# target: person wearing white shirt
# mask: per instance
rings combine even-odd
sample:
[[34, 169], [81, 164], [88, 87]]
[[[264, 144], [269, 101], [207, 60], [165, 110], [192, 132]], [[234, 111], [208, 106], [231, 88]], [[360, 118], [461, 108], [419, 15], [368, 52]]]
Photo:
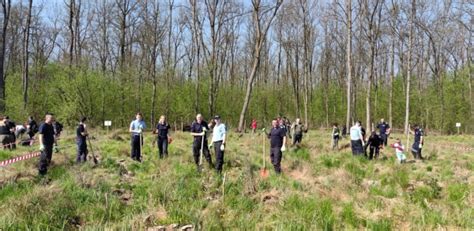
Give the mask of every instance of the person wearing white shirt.
[[214, 118], [215, 125], [213, 129], [212, 144], [214, 146], [214, 150], [216, 155], [216, 170], [219, 174], [222, 172], [222, 168], [224, 161], [224, 154], [226, 139], [226, 128], [225, 124], [221, 123], [221, 118], [217, 114]]
[[362, 134], [360, 122], [358, 121], [357, 121], [354, 126], [353, 125], [350, 129], [351, 147], [353, 155], [356, 156], [363, 155], [364, 153], [364, 139]]
[[143, 129], [147, 128], [146, 127], [146, 125], [143, 120], [141, 112], [136, 114], [136, 119], [131, 122], [130, 126], [129, 131], [131, 134], [131, 158], [134, 160], [141, 162], [141, 148], [143, 144]]

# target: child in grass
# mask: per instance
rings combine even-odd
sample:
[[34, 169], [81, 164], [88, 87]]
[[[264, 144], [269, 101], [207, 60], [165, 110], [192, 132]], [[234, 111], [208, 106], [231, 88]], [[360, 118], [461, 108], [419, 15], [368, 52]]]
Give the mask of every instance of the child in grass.
[[395, 148], [396, 152], [397, 159], [399, 160], [399, 163], [405, 163], [406, 161], [406, 157], [404, 153], [404, 146], [402, 144], [400, 139], [398, 138], [397, 138], [395, 143], [390, 145], [390, 147]]

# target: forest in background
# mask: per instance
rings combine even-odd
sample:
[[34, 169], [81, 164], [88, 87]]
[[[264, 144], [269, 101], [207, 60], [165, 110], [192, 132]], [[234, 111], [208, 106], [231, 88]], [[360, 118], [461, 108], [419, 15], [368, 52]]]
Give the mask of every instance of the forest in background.
[[230, 127], [241, 130], [254, 118], [263, 124], [279, 114], [292, 118], [299, 117], [312, 128], [327, 127], [332, 123], [346, 124], [359, 119], [365, 124], [375, 123], [383, 117], [394, 127], [406, 129], [408, 123], [418, 123], [428, 130], [449, 133], [456, 132], [455, 122], [462, 122], [461, 132], [474, 133], [474, 101], [472, 93], [474, 3], [463, 0], [437, 1], [419, 0], [336, 0], [332, 1], [232, 0], [70, 0], [60, 1], [52, 8], [38, 0], [2, 0], [0, 19], [0, 111], [19, 122], [29, 114], [39, 118], [47, 111], [55, 113], [60, 121], [73, 126], [81, 115], [89, 117], [92, 124], [101, 125], [104, 120], [112, 120], [114, 126], [126, 126], [137, 111], [143, 112], [148, 123], [154, 123], [162, 113], [174, 124], [189, 123], [198, 112], [207, 117], [218, 113]]

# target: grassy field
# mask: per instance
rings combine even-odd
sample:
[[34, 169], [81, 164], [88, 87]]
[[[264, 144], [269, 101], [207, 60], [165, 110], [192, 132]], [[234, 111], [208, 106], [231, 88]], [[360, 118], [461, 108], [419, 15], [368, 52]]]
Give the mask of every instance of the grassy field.
[[[474, 229], [474, 151], [465, 148], [474, 147], [474, 136], [427, 136], [423, 154], [427, 159], [423, 162], [410, 161], [405, 165], [396, 164], [393, 150], [384, 150], [381, 158], [374, 161], [352, 157], [347, 147], [337, 152], [331, 152], [329, 131], [311, 131], [304, 137], [302, 147], [284, 152], [282, 176], [275, 175], [267, 157], [267, 162], [271, 175], [265, 180], [258, 175], [262, 164], [262, 136], [247, 134], [240, 136], [231, 132], [225, 157], [225, 180], [207, 168], [199, 175], [192, 161], [191, 148], [192, 137], [185, 133], [173, 133], [174, 141], [170, 147], [170, 157], [164, 160], [157, 159], [157, 150], [151, 146], [152, 136], [146, 137], [144, 163], [132, 162], [129, 157], [129, 138], [127, 134], [116, 132], [95, 136], [93, 148], [100, 158], [100, 164], [94, 167], [92, 162], [82, 165], [74, 164], [75, 156], [74, 137], [65, 135], [61, 142], [62, 152], [53, 155], [53, 164], [46, 179], [37, 178], [36, 159], [16, 163], [0, 170], [0, 230], [112, 229], [157, 230], [159, 226], [181, 228], [191, 224], [194, 229], [213, 230], [229, 229], [252, 230], [325, 230], [358, 229], [382, 230], [399, 229]], [[27, 149], [21, 148], [13, 153], [0, 150], [0, 161], [24, 153]], [[347, 139], [341, 141], [341, 146], [349, 144]]]

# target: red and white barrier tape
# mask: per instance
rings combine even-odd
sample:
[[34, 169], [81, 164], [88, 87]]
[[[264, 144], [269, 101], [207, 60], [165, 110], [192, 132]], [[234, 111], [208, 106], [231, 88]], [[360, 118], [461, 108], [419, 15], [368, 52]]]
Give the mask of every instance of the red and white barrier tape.
[[29, 153], [25, 155], [16, 157], [8, 160], [1, 161], [0, 163], [0, 167], [4, 167], [14, 163], [17, 162], [33, 158], [41, 155], [41, 152], [32, 152], [34, 153]]

